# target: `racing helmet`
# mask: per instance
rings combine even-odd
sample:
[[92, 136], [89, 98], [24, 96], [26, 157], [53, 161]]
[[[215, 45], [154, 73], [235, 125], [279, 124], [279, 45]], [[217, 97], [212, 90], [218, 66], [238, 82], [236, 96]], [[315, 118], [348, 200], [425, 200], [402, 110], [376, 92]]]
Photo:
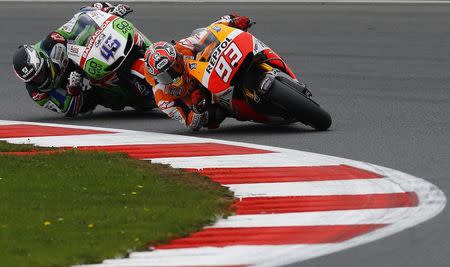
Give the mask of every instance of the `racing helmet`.
[[51, 82], [51, 76], [52, 76], [50, 63], [48, 59], [40, 55], [33, 46], [29, 45], [21, 45], [16, 51], [13, 56], [13, 68], [15, 73], [18, 78], [27, 83], [31, 83], [36, 86], [37, 86], [39, 90], [44, 91], [48, 88]]
[[145, 63], [147, 70], [155, 80], [159, 83], [166, 85], [172, 84], [177, 87], [183, 85], [183, 78], [182, 76], [183, 72], [182, 63], [174, 46], [166, 42], [158, 42], [151, 45], [145, 54]]

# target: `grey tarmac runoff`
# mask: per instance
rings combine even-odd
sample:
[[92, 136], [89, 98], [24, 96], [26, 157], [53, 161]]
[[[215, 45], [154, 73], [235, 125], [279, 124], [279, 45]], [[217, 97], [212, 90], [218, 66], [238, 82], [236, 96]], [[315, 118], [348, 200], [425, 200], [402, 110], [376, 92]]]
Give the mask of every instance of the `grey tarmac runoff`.
[[[0, 80], [2, 85], [0, 111], [1, 119], [73, 124], [161, 132], [254, 143], [314, 152], [368, 162], [406, 172], [435, 184], [448, 195], [450, 188], [449, 180], [450, 160], [449, 132], [450, 128], [450, 97], [449, 86], [450, 4], [315, 4], [247, 3], [243, 4], [131, 3], [135, 11], [129, 17], [152, 41], [177, 39], [189, 34], [192, 29], [201, 27], [221, 15], [234, 11], [253, 17], [257, 22], [252, 32], [286, 59], [296, 73], [302, 76], [318, 102], [331, 113], [334, 120], [331, 130], [326, 132], [314, 132], [300, 125], [274, 127], [227, 120], [218, 131], [192, 133], [180, 127], [177, 122], [168, 120], [158, 113], [141, 114], [130, 111], [115, 113], [99, 109], [92, 117], [73, 120], [63, 119], [36, 106], [28, 96], [23, 86], [13, 75], [11, 64], [12, 53], [18, 44], [34, 42], [44, 37], [51, 29], [59, 26], [77, 10], [81, 3], [0, 3], [0, 31], [2, 35], [0, 57]], [[450, 249], [448, 226], [450, 222], [450, 213], [446, 208], [440, 215], [421, 225], [381, 240], [334, 254], [290, 266], [447, 266]]]

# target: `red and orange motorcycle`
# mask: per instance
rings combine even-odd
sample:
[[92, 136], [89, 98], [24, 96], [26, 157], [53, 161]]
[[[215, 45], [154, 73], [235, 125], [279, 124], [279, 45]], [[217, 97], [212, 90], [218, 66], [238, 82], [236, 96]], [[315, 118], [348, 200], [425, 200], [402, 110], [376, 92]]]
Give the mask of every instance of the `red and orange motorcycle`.
[[327, 130], [331, 125], [331, 116], [316, 102], [311, 98], [311, 94], [304, 84], [299, 82], [284, 60], [262, 42], [249, 33], [221, 24], [213, 24], [199, 33], [204, 49], [194, 59], [187, 59], [187, 71], [213, 94], [213, 102], [219, 105], [228, 112], [229, 116], [241, 120], [271, 124], [300, 122], [310, 126], [317, 130]]

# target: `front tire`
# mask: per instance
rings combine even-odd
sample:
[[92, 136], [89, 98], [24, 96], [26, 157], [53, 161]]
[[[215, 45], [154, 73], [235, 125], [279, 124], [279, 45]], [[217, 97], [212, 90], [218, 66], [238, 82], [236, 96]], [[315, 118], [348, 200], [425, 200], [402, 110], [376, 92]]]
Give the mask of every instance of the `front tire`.
[[331, 126], [332, 120], [330, 115], [315, 102], [302, 93], [299, 85], [298, 84], [283, 77], [279, 80], [278, 77], [274, 81], [273, 85], [267, 93], [267, 95], [270, 101], [286, 110], [288, 114], [304, 124], [308, 125], [319, 131], [325, 131]]

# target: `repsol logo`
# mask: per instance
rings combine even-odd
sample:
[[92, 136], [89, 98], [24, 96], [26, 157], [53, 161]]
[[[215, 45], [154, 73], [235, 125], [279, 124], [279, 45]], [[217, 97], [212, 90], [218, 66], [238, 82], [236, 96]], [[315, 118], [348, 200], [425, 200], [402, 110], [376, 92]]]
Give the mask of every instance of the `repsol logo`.
[[207, 71], [210, 75], [212, 71], [218, 59], [218, 58], [222, 52], [229, 44], [229, 43], [233, 40], [228, 37], [226, 37], [226, 39], [216, 47], [210, 58], [209, 63], [206, 69], [206, 73]]

